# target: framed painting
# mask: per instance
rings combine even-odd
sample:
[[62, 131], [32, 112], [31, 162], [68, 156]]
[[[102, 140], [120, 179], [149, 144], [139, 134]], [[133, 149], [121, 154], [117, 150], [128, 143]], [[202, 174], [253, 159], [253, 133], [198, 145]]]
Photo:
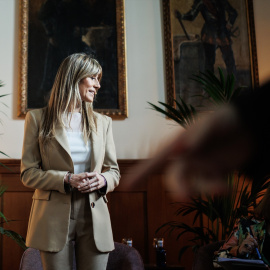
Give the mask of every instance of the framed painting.
[[190, 104], [200, 111], [207, 110], [208, 105], [207, 98], [202, 98], [205, 94], [197, 82], [191, 79], [194, 75], [210, 70], [217, 75], [219, 66], [225, 74], [234, 74], [235, 78], [236, 86], [241, 86], [254, 87], [259, 85], [253, 10], [253, 0], [240, 0], [236, 1], [230, 0], [163, 0], [164, 39], [165, 45], [166, 81], [167, 103], [173, 106], [175, 98], [178, 102], [181, 98], [188, 104]]
[[57, 70], [64, 58], [73, 53], [81, 52], [93, 55], [99, 62], [103, 69], [103, 74], [100, 89], [93, 104], [95, 111], [108, 115], [115, 119], [124, 119], [128, 116], [127, 104], [126, 65], [125, 40], [125, 27], [124, 0], [20, 0], [20, 66], [19, 105], [18, 116], [24, 116], [28, 110], [46, 106], [50, 92]]

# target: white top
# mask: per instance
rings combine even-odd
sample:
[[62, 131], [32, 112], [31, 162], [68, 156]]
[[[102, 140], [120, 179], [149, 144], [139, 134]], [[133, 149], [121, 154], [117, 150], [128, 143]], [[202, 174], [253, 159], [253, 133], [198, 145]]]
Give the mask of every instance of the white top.
[[63, 119], [65, 126], [66, 133], [68, 140], [71, 156], [74, 166], [74, 173], [76, 174], [84, 172], [90, 172], [91, 150], [91, 145], [90, 140], [88, 141], [86, 146], [83, 138], [83, 134], [81, 130], [81, 113], [77, 112], [73, 112], [72, 114], [72, 118], [70, 120], [69, 116], [70, 118], [71, 113], [69, 113], [68, 117], [64, 117]]

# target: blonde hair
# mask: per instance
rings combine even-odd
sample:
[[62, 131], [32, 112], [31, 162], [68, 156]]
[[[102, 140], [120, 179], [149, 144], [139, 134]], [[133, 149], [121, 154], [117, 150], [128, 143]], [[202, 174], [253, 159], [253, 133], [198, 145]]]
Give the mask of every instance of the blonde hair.
[[93, 76], [98, 76], [98, 80], [100, 81], [102, 76], [102, 69], [98, 61], [90, 56], [83, 53], [77, 53], [69, 56], [62, 62], [57, 72], [50, 96], [48, 105], [45, 109], [42, 128], [39, 135], [43, 144], [49, 139], [53, 138], [55, 134], [55, 129], [57, 124], [64, 125], [63, 120], [63, 115], [67, 115], [70, 111], [72, 117], [72, 113], [79, 107], [82, 115], [82, 131], [84, 136], [84, 140], [87, 141], [90, 136], [92, 130], [96, 130], [96, 118], [93, 112], [93, 108], [92, 103], [82, 101], [79, 90], [79, 84], [82, 79]]

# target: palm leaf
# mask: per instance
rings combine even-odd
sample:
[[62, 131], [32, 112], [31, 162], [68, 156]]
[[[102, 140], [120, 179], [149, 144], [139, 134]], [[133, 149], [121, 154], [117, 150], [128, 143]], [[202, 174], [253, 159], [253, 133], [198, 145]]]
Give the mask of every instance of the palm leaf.
[[[161, 230], [170, 235], [174, 232], [178, 232], [176, 237], [177, 241], [187, 234], [193, 236], [189, 239], [189, 243], [180, 250], [179, 254], [180, 258], [188, 248], [197, 249], [199, 246], [226, 238], [233, 228], [237, 219], [244, 214], [248, 215], [253, 207], [256, 206], [256, 202], [262, 195], [265, 189], [270, 185], [266, 178], [259, 181], [253, 181], [251, 188], [248, 181], [240, 175], [229, 174], [226, 178], [228, 191], [226, 193], [213, 196], [214, 195], [201, 194], [197, 197], [191, 198], [189, 202], [184, 202], [178, 203], [178, 208], [175, 213], [176, 217], [182, 218], [193, 214], [193, 223], [191, 226], [182, 222], [174, 221], [169, 221], [158, 228], [157, 231]], [[234, 75], [228, 75], [225, 77], [222, 69], [218, 68], [218, 77], [211, 71], [202, 72], [197, 75], [193, 75], [192, 80], [196, 81], [201, 86], [203, 91], [208, 95], [208, 100], [216, 106], [222, 104], [226, 104], [232, 102], [239, 94], [243, 87], [235, 88], [235, 79]], [[175, 101], [176, 108], [165, 103], [159, 102], [165, 109], [150, 103], [153, 109], [165, 115], [178, 123], [185, 128], [192, 124], [196, 121], [196, 108], [186, 104], [180, 97], [179, 101]]]
[[7, 230], [2, 227], [0, 227], [0, 232], [2, 235], [6, 235], [7, 236], [16, 242], [19, 246], [25, 250], [28, 248], [25, 245], [25, 241], [23, 237], [17, 233], [11, 230]]
[[221, 69], [222, 68], [218, 68], [220, 79], [221, 88], [224, 89], [225, 87], [225, 82], [224, 75]]
[[162, 105], [166, 108], [168, 112], [172, 113], [176, 118], [184, 122], [185, 122], [185, 116], [182, 114], [172, 106], [168, 105], [168, 104], [161, 102], [157, 102]]
[[0, 98], [10, 95], [8, 94], [2, 94], [4, 95], [0, 95]]
[[[0, 166], [1, 166], [12, 172], [15, 172], [13, 170], [8, 167], [4, 164], [0, 162]], [[5, 155], [3, 156], [10, 157], [8, 155], [1, 151], [0, 150], [0, 154]]]
[[205, 72], [200, 72], [199, 75], [193, 75], [192, 79], [200, 84], [205, 92], [209, 95], [209, 99], [213, 104], [217, 105], [230, 102], [239, 95], [239, 91], [243, 88], [241, 87], [234, 89], [235, 83], [235, 78], [233, 74], [229, 75], [228, 74], [226, 78], [225, 79], [224, 74], [220, 67], [219, 69], [218, 67], [219, 77], [219, 78], [215, 76], [215, 74], [209, 71]]
[[190, 105], [189, 106], [185, 103], [183, 99], [180, 98], [182, 104], [181, 104], [175, 100], [175, 102], [177, 105], [177, 106], [181, 112], [182, 112], [185, 117], [187, 124], [190, 125], [194, 123], [196, 114], [195, 108]]
[[180, 119], [176, 117], [172, 114], [161, 108], [149, 102], [148, 103], [153, 107], [152, 109], [157, 111], [158, 112], [162, 113], [164, 115], [173, 120], [179, 124], [182, 125], [182, 123], [181, 119]]
[[0, 210], [0, 218], [3, 218], [5, 223], [9, 222], [8, 221], [2, 212]]
[[220, 88], [213, 85], [211, 83], [200, 76], [199, 75], [195, 75], [193, 78], [193, 80], [198, 82], [198, 83], [202, 85], [203, 90], [210, 96], [209, 101], [216, 105], [219, 105], [220, 103], [224, 103], [224, 98], [223, 94], [220, 90]]
[[149, 102], [148, 103], [152, 108], [150, 109], [152, 109], [159, 112], [178, 123], [179, 124], [184, 128], [188, 128], [187, 127], [195, 122], [196, 112], [195, 108], [190, 105], [189, 106], [181, 99], [180, 98], [181, 103], [175, 100], [176, 106], [177, 104], [177, 109], [170, 105], [162, 102], [158, 102], [163, 106], [168, 110], [166, 110], [156, 105]]
[[235, 79], [233, 75], [233, 74], [227, 76], [226, 86], [224, 87], [225, 91], [225, 95], [228, 101], [229, 100], [230, 100], [232, 95], [234, 91], [234, 87]]
[[242, 90], [245, 86], [241, 86], [243, 87], [239, 87], [235, 89], [231, 95], [230, 101], [231, 100], [232, 101], [236, 99], [239, 95]]
[[188, 248], [192, 248], [194, 246], [188, 245], [184, 246], [180, 249], [180, 250], [178, 254], [178, 260], [180, 261], [182, 257], [182, 256], [186, 251]]
[[6, 191], [7, 187], [1, 184], [1, 181], [0, 183], [0, 198], [2, 196], [5, 191]]

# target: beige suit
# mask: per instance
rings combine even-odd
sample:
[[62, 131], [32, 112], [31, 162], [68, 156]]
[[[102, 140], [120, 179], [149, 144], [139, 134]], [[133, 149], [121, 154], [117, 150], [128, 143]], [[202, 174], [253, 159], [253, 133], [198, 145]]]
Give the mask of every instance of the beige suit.
[[[38, 136], [42, 120], [43, 109], [37, 109], [27, 113], [25, 121], [25, 129], [21, 165], [21, 180], [25, 186], [35, 189], [32, 206], [30, 214], [26, 241], [26, 245], [43, 251], [57, 252], [63, 249], [68, 237], [68, 231], [70, 219], [71, 199], [71, 193], [65, 189], [63, 180], [66, 173], [74, 170], [66, 135], [63, 127], [57, 125], [55, 137], [44, 148], [39, 140]], [[97, 119], [97, 131], [91, 133], [91, 171], [96, 171], [104, 176], [107, 181], [107, 189], [106, 193], [112, 191], [119, 183], [120, 176], [116, 156], [112, 133], [112, 123], [111, 118], [96, 113]], [[97, 192], [93, 192], [89, 194], [89, 202], [91, 206], [94, 239], [97, 249], [101, 252], [108, 252], [114, 249], [113, 239], [110, 218], [107, 205], [107, 199], [105, 194], [101, 195]]]

